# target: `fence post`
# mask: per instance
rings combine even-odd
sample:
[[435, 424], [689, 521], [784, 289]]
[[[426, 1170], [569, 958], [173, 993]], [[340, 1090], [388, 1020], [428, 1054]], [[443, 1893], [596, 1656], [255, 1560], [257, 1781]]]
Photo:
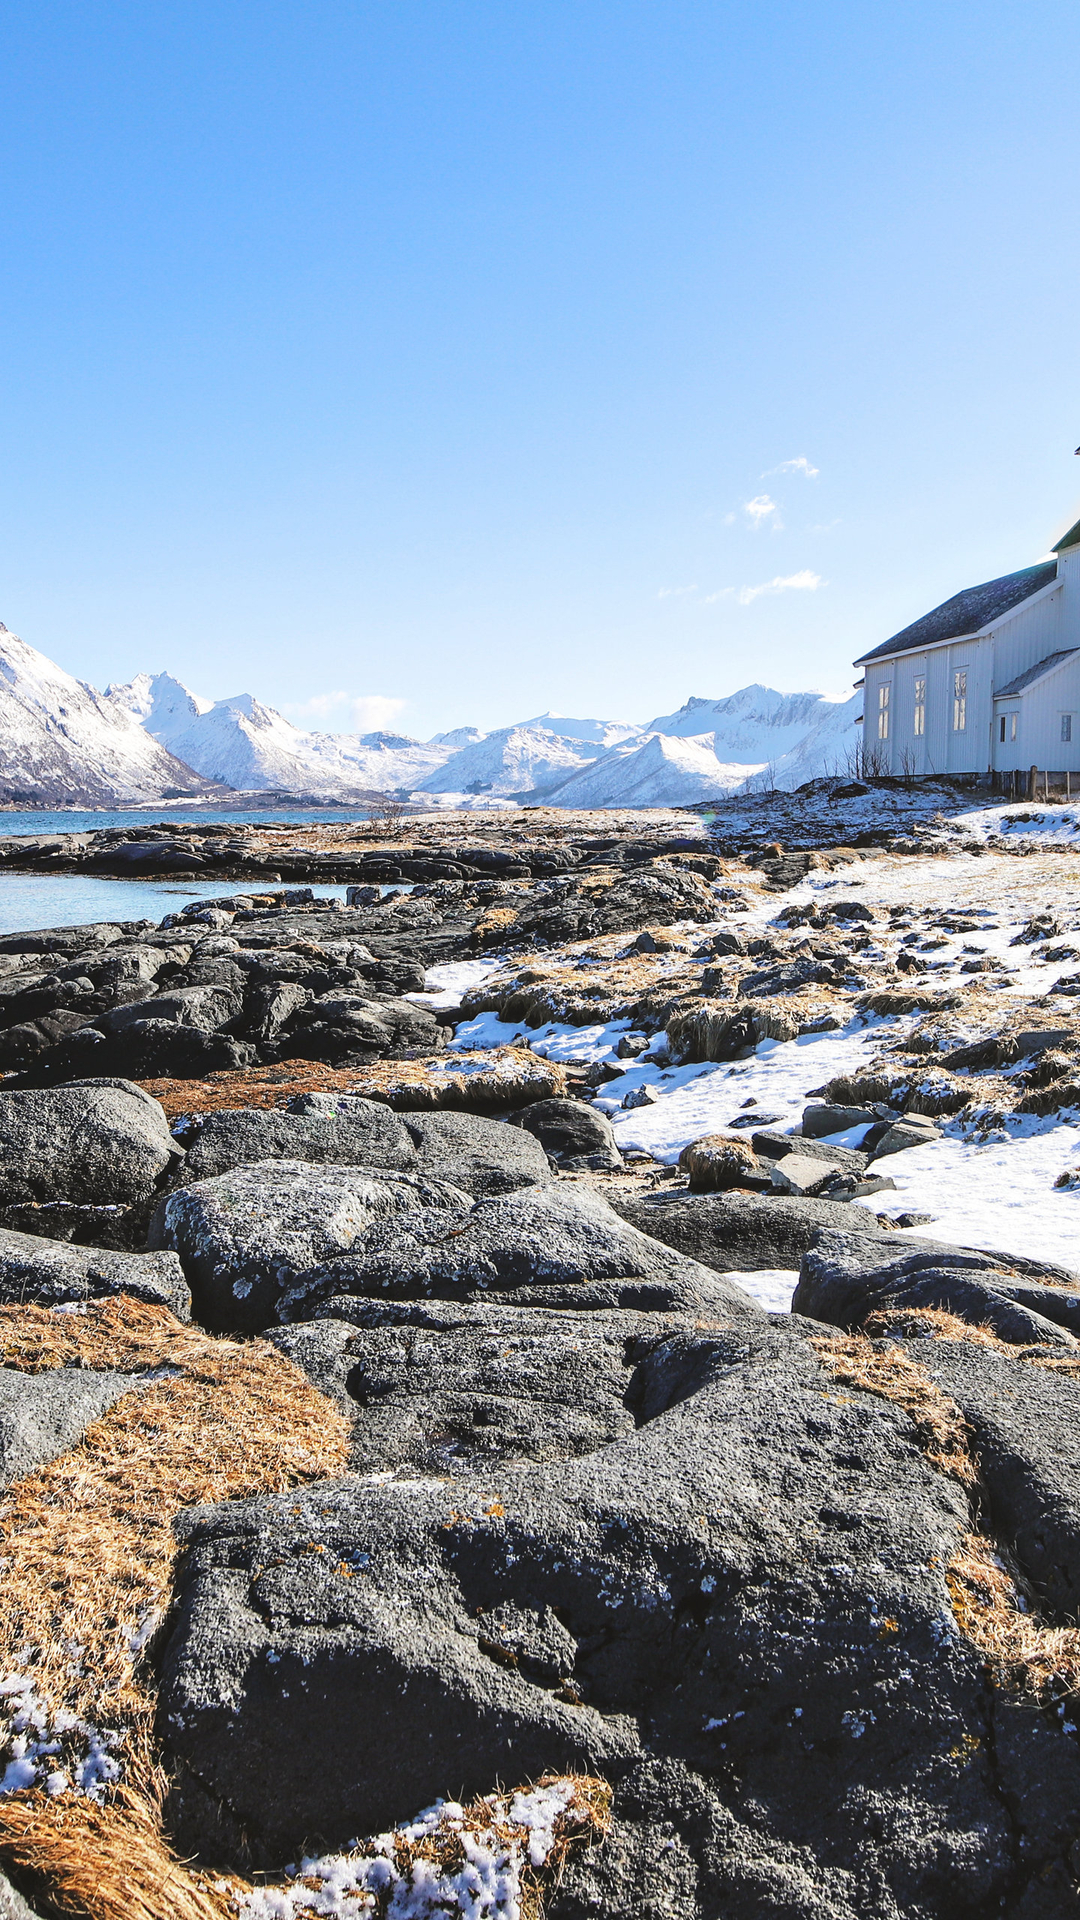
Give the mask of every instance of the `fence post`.
[[1029, 801], [1034, 801], [1037, 796], [1037, 767], [1032, 765], [1029, 772], [1027, 797]]

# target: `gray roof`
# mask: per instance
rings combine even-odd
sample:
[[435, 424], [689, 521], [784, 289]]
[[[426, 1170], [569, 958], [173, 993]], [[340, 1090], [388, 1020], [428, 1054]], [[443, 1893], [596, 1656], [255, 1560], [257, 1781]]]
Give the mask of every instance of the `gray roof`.
[[1063, 661], [1077, 653], [1080, 649], [1072, 648], [1058, 651], [1046, 657], [1016, 677], [1005, 686], [995, 691], [994, 699], [1017, 697], [1028, 687]]
[[916, 651], [933, 644], [976, 633], [995, 619], [1008, 612], [1055, 579], [1058, 562], [1054, 559], [962, 591], [857, 660], [856, 665], [902, 652]]
[[1052, 550], [1056, 553], [1063, 551], [1074, 545], [1080, 543], [1080, 521], [1077, 521], [1062, 537], [1054, 546]]

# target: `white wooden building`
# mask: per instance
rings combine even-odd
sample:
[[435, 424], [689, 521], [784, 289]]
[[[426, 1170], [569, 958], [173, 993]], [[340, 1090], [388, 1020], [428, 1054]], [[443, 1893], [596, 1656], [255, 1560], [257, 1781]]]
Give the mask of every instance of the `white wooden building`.
[[1059, 542], [1050, 560], [961, 592], [855, 662], [865, 669], [864, 756], [868, 771], [913, 775], [1011, 773], [1036, 767], [1056, 773], [1080, 773], [1080, 521]]

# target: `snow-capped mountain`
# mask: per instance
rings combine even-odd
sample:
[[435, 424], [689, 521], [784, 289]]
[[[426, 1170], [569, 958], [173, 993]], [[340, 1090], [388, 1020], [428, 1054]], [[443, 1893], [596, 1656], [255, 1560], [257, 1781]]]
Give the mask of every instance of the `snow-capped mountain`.
[[745, 786], [750, 770], [745, 763], [721, 764], [712, 746], [712, 734], [694, 738], [652, 733], [639, 742], [617, 746], [544, 796], [545, 804], [561, 808], [622, 808], [689, 805], [726, 794]]
[[699, 737], [710, 732], [718, 761], [745, 764], [748, 772], [763, 770], [776, 775], [774, 784], [787, 790], [825, 771], [846, 771], [846, 760], [860, 745], [856, 722], [863, 708], [857, 694], [841, 701], [812, 692], [786, 694], [755, 684], [715, 701], [692, 697], [677, 712], [654, 719], [647, 730], [682, 737]]
[[596, 758], [601, 748], [580, 744], [535, 723], [496, 730], [477, 742], [459, 750], [419, 785], [419, 793], [444, 793], [513, 795], [547, 791]]
[[85, 682], [78, 681], [0, 624], [0, 799], [29, 800], [43, 807], [97, 807], [205, 792], [210, 784], [153, 739], [130, 711], [124, 711]]
[[297, 728], [282, 715], [246, 693], [213, 703], [201, 700], [170, 675], [140, 675], [125, 686], [109, 687], [108, 698], [119, 708], [139, 718], [147, 730], [179, 758], [202, 774], [242, 791], [282, 790], [335, 798], [414, 787], [427, 774], [447, 761], [452, 749], [419, 742], [407, 736], [385, 733], [358, 735], [309, 732]]
[[644, 739], [648, 730], [634, 723], [574, 718], [547, 713], [519, 723], [522, 728], [538, 728], [557, 735], [564, 739], [594, 746], [602, 751], [628, 740], [639, 742]]

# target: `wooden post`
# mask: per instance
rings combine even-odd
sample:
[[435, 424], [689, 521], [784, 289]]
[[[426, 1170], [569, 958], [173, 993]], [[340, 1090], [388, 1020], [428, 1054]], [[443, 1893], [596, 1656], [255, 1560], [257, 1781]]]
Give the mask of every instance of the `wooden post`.
[[1065, 775], [1065, 783], [1066, 803], [1068, 804], [1071, 799], [1070, 772], [1066, 768]]
[[1030, 769], [1029, 773], [1027, 797], [1029, 801], [1034, 801], [1037, 796], [1037, 767], [1033, 765]]

